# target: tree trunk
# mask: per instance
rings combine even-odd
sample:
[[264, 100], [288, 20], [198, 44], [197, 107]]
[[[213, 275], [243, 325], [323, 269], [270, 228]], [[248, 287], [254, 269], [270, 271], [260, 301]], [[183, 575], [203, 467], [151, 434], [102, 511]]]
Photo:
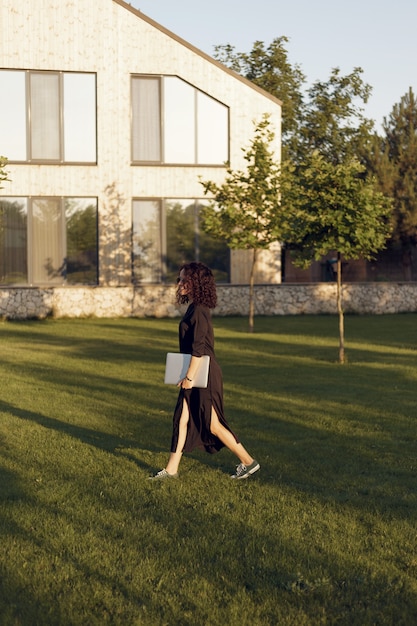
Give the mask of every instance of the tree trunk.
[[337, 258], [337, 307], [339, 318], [339, 361], [342, 365], [345, 361], [344, 340], [344, 317], [342, 303], [342, 270], [341, 255], [338, 251]]
[[251, 267], [249, 287], [249, 332], [253, 333], [254, 329], [254, 283], [255, 269], [257, 258], [257, 250], [253, 248], [253, 254]]
[[410, 244], [406, 245], [403, 244], [402, 249], [402, 264], [404, 275], [404, 281], [412, 281], [412, 253]]

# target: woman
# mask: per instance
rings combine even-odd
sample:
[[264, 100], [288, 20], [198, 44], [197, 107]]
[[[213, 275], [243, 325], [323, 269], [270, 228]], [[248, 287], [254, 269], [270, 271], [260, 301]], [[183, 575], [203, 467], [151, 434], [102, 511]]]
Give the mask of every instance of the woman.
[[[180, 390], [173, 418], [173, 431], [171, 445], [171, 453], [166, 467], [149, 479], [155, 480], [177, 478], [179, 466], [183, 452], [190, 452], [196, 448], [203, 448], [209, 453], [215, 453], [226, 445], [241, 461], [231, 479], [245, 479], [260, 469], [259, 463], [249, 454], [229, 427], [224, 416], [223, 403], [223, 389], [222, 372], [215, 358], [213, 326], [211, 320], [210, 310], [215, 308], [217, 301], [215, 281], [211, 270], [204, 263], [192, 262], [183, 265], [180, 269], [177, 292], [177, 302], [181, 304], [190, 303], [187, 310], [179, 325], [179, 340], [180, 352], [192, 355], [186, 376], [178, 383]], [[209, 375], [207, 388], [193, 388], [193, 380], [202, 355], [210, 355]]]

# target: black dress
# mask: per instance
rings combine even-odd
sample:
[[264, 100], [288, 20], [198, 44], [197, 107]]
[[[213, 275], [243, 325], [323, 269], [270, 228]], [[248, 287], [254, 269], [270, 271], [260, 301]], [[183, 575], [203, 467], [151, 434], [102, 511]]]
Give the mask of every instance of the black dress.
[[179, 325], [179, 346], [180, 352], [199, 357], [206, 355], [210, 355], [210, 364], [207, 388], [194, 388], [187, 390], [181, 389], [178, 398], [173, 417], [173, 432], [171, 446], [171, 452], [177, 452], [179, 425], [184, 400], [188, 404], [190, 417], [188, 422], [186, 439], [183, 452], [190, 452], [196, 448], [200, 448], [210, 453], [214, 453], [220, 450], [224, 445], [217, 437], [210, 432], [211, 412], [213, 406], [221, 424], [231, 432], [238, 443], [239, 441], [229, 426], [224, 416], [223, 399], [223, 382], [221, 369], [216, 360], [214, 349], [214, 336], [210, 310], [204, 306], [191, 303]]

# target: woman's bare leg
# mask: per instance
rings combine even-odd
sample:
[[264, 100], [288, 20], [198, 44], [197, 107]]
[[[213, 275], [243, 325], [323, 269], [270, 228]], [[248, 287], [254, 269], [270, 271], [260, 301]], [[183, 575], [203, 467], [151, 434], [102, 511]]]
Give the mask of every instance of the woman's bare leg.
[[165, 469], [168, 473], [172, 475], [177, 473], [182, 456], [187, 434], [187, 429], [189, 418], [189, 411], [187, 402], [183, 399], [183, 407], [179, 423], [179, 433], [176, 451], [175, 452], [171, 452], [168, 463]]
[[246, 466], [250, 465], [254, 461], [253, 457], [249, 454], [241, 443], [237, 443], [232, 433], [220, 423], [214, 407], [212, 407], [210, 430], [212, 434], [219, 438], [222, 443], [238, 457], [241, 462]]

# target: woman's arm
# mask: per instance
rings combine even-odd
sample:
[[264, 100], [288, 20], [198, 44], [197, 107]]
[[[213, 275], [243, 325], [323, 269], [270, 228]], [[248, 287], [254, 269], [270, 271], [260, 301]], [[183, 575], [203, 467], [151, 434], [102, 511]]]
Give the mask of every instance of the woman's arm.
[[179, 381], [178, 385], [185, 389], [189, 389], [193, 387], [193, 381], [199, 365], [201, 357], [191, 356], [190, 362], [185, 378]]

